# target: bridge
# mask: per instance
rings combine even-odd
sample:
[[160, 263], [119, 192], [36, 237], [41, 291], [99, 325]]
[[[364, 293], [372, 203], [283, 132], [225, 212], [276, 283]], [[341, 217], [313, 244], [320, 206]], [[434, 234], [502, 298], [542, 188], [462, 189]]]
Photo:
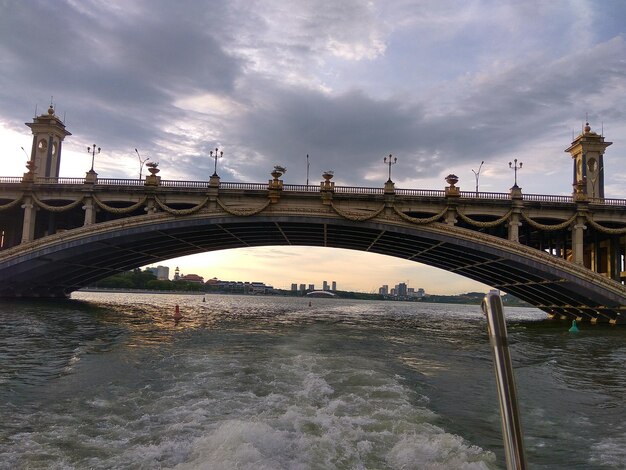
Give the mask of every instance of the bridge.
[[[222, 182], [216, 172], [208, 181], [176, 181], [161, 179], [155, 164], [145, 179], [101, 179], [92, 169], [82, 178], [63, 178], [54, 173], [55, 164], [32, 158], [23, 177], [0, 177], [0, 297], [65, 297], [75, 290], [116, 273], [179, 256], [230, 248], [275, 245], [315, 246], [344, 248], [393, 256], [444, 269], [510, 293], [546, 312], [550, 317], [595, 322], [626, 323], [626, 275], [623, 258], [626, 251], [626, 200], [605, 198], [597, 176], [591, 185], [586, 177], [603, 168], [589, 165], [593, 151], [586, 147], [583, 171], [571, 196], [523, 194], [517, 184], [507, 193], [461, 192], [451, 174], [442, 190], [396, 188], [391, 178], [380, 188], [335, 186], [332, 173], [324, 173], [319, 185], [285, 185], [280, 167], [276, 167], [267, 183], [240, 183]], [[51, 145], [40, 147], [35, 134], [33, 151], [50, 154]], [[579, 144], [586, 138], [595, 138], [587, 132], [578, 137]], [[37, 172], [38, 162], [48, 173]], [[67, 136], [62, 128], [55, 138]]]

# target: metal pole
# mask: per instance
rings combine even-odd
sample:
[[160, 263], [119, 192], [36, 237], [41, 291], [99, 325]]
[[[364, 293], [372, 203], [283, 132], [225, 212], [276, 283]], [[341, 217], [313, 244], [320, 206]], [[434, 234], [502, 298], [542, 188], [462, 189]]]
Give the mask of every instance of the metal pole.
[[486, 295], [482, 303], [482, 310], [486, 314], [488, 322], [488, 330], [492, 349], [500, 409], [502, 428], [507, 469], [523, 470], [527, 469], [524, 452], [523, 439], [518, 401], [508, 340], [502, 300], [499, 294], [493, 292]]
[[307, 153], [306, 157], [307, 165], [306, 180], [306, 184], [308, 187], [309, 183], [309, 156]]

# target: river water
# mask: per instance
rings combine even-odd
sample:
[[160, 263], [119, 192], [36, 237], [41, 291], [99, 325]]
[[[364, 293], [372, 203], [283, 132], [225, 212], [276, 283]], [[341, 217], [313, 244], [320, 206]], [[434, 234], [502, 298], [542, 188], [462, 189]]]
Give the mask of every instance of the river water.
[[[1, 469], [156, 469], [493, 469], [505, 467], [497, 395], [485, 319], [477, 306], [317, 299], [270, 297], [207, 295], [205, 302], [197, 295], [75, 293], [70, 301], [4, 301], [0, 303], [0, 463]], [[626, 468], [626, 328], [582, 325], [578, 334], [568, 333], [568, 325], [546, 321], [543, 313], [533, 309], [509, 308], [506, 312], [530, 469], [589, 469]], [[177, 303], [184, 317], [177, 325], [172, 318]]]

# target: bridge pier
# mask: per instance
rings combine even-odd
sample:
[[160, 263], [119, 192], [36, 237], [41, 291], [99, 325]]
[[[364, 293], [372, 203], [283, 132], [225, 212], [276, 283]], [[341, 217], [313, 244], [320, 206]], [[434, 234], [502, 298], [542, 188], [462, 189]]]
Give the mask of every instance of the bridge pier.
[[576, 219], [576, 221], [572, 229], [572, 254], [573, 262], [580, 265], [584, 265], [584, 231], [587, 227], [584, 223], [585, 218], [579, 215]]
[[87, 197], [84, 202], [85, 202], [82, 208], [85, 212], [84, 221], [84, 226], [90, 225], [96, 223], [96, 211], [93, 199], [91, 197]]
[[35, 229], [36, 215], [37, 208], [35, 206], [30, 196], [26, 196], [24, 202], [21, 206], [22, 210], [24, 208], [23, 217], [22, 236], [21, 243], [26, 243], [34, 240]]

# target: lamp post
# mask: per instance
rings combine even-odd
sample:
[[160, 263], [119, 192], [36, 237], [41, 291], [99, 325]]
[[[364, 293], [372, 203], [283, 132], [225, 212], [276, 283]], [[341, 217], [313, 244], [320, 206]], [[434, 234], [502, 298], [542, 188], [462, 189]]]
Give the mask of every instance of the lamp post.
[[135, 148], [135, 151], [138, 157], [139, 161], [140, 168], [139, 173], [139, 180], [143, 179], [142, 178], [142, 171], [144, 164], [151, 158], [147, 157], [144, 159], [141, 158], [137, 148]]
[[91, 153], [92, 157], [91, 169], [90, 172], [94, 172], [94, 162], [96, 152], [98, 155], [102, 149], [99, 147], [97, 147], [97, 153], [96, 150], [96, 144], [92, 144], [94, 145], [91, 147], [88, 146], [87, 149], [88, 153]]
[[478, 169], [478, 171], [476, 171], [472, 169], [472, 171], [475, 175], [476, 183], [476, 196], [478, 196], [479, 188], [479, 178], [481, 169], [484, 163], [484, 161], [481, 161], [481, 163]]
[[310, 167], [309, 160], [309, 156], [307, 153], [306, 158], [306, 184], [308, 187], [309, 183], [309, 165]]
[[222, 158], [223, 156], [223, 151], [221, 152], [220, 153], [217, 147], [215, 150], [215, 154], [213, 151], [210, 151], [210, 156], [215, 159], [214, 168], [214, 174], [211, 176], [218, 176], [217, 173], [216, 168], [217, 170], [217, 162], [218, 158]]
[[387, 164], [388, 164], [389, 169], [388, 178], [388, 182], [392, 182], [391, 177], [391, 167], [392, 165], [397, 163], [397, 157], [394, 157], [390, 154], [388, 157], [384, 157], [384, 163]]
[[513, 169], [514, 169], [514, 188], [517, 188], [517, 171], [522, 168], [522, 162], [519, 162], [519, 166], [518, 164], [518, 160], [514, 158], [514, 163], [510, 162], [509, 163], [509, 167]]

